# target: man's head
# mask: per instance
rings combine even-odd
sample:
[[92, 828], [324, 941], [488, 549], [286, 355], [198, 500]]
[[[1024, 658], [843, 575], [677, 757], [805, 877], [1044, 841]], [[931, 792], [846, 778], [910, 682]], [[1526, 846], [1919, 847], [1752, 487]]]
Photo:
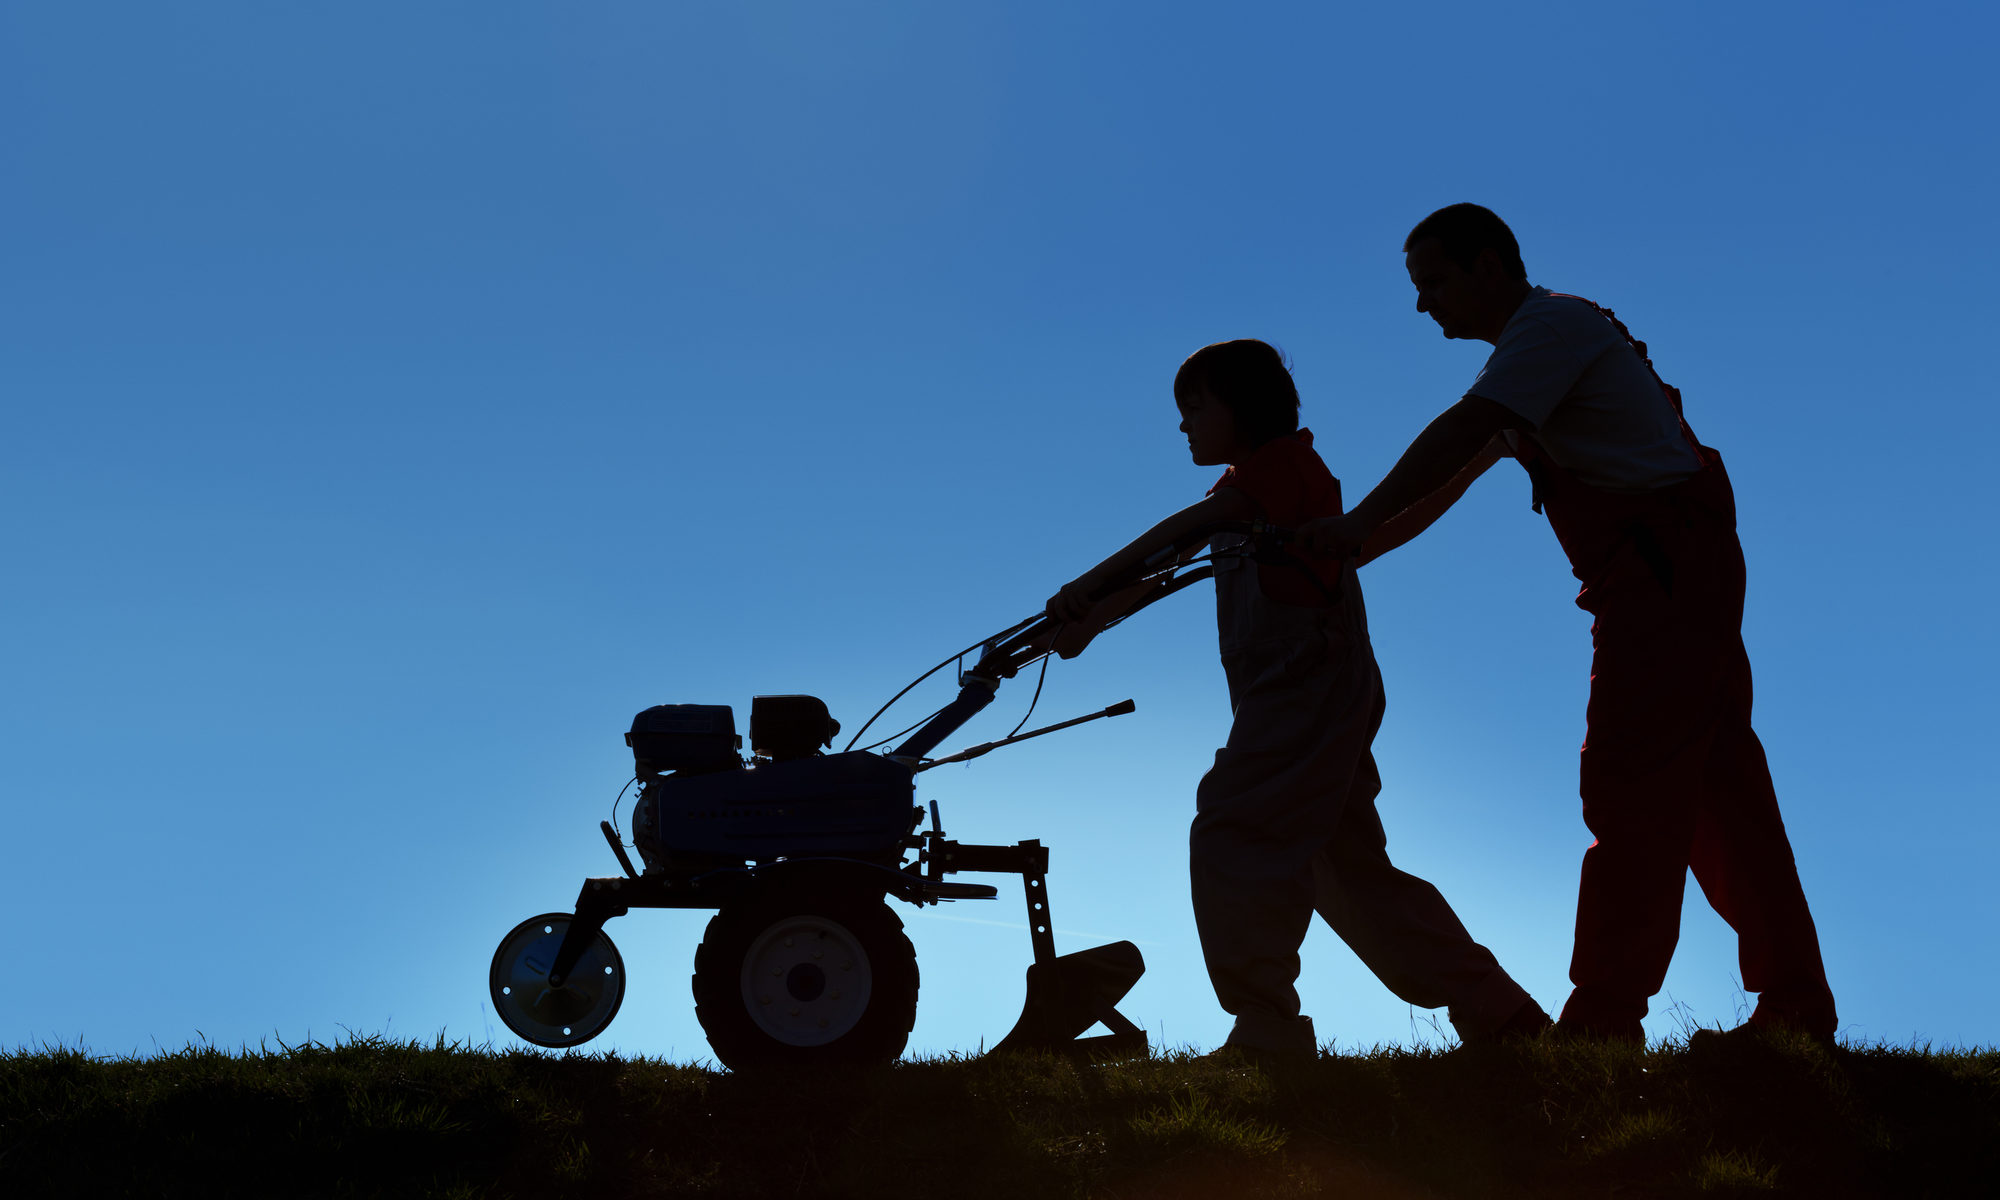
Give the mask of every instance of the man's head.
[[1204, 346], [1184, 361], [1174, 380], [1173, 394], [1183, 415], [1182, 432], [1190, 434], [1191, 448], [1199, 465], [1235, 461], [1219, 443], [1224, 435], [1213, 433], [1203, 414], [1213, 405], [1223, 406], [1238, 450], [1247, 451], [1298, 428], [1299, 400], [1295, 384], [1281, 352], [1267, 343], [1253, 339], [1241, 339]]
[[1418, 294], [1417, 311], [1431, 315], [1446, 337], [1495, 341], [1529, 288], [1517, 241], [1507, 225], [1493, 212], [1476, 204], [1462, 203], [1441, 208], [1417, 224], [1405, 239], [1406, 268]]

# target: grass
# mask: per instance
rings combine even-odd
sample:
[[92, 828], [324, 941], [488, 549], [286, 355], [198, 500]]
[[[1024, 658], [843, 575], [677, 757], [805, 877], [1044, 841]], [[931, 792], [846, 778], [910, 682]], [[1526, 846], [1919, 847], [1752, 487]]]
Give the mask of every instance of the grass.
[[0, 1176], [7, 1196], [288, 1197], [874, 1197], [898, 1193], [947, 1197], [1592, 1197], [1965, 1196], [1990, 1194], [2000, 1176], [2000, 1052], [1876, 1046], [1828, 1052], [1806, 1041], [1691, 1051], [1674, 1042], [1649, 1049], [1540, 1042], [1481, 1052], [1381, 1048], [1273, 1072], [1181, 1053], [1098, 1067], [1050, 1058], [936, 1059], [862, 1071], [750, 1077], [636, 1057], [529, 1052], [351, 1036], [342, 1042], [227, 1052], [205, 1044], [145, 1059], [103, 1059], [58, 1047], [0, 1057]]

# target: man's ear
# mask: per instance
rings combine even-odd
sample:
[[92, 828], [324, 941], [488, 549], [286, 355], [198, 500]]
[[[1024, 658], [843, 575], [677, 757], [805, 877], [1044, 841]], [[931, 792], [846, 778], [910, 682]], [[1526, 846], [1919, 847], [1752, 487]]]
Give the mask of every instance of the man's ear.
[[1474, 260], [1472, 273], [1483, 284], [1488, 284], [1509, 279], [1509, 272], [1496, 249], [1488, 247], [1479, 251]]

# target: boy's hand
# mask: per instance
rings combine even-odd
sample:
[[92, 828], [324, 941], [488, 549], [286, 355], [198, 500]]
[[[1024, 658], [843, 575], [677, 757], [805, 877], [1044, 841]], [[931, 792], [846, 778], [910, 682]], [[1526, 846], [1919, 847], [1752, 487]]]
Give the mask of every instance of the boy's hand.
[[1352, 513], [1320, 518], [1302, 523], [1297, 530], [1297, 541], [1310, 554], [1320, 557], [1343, 559], [1358, 557], [1370, 531], [1362, 527]]
[[1074, 624], [1083, 621], [1094, 607], [1094, 594], [1100, 587], [1093, 572], [1081, 576], [1062, 587], [1046, 604], [1045, 610], [1048, 615], [1066, 623]]

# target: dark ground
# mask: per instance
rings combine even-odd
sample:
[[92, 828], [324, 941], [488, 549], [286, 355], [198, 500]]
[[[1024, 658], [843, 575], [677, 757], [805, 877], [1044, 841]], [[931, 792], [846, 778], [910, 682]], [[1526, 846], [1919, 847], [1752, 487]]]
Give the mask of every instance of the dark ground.
[[1180, 1054], [1100, 1067], [1042, 1058], [935, 1060], [840, 1074], [738, 1075], [652, 1060], [397, 1043], [362, 1037], [340, 1044], [229, 1053], [205, 1046], [148, 1059], [96, 1060], [75, 1051], [16, 1052], [0, 1060], [0, 1177], [7, 1195], [298, 1196], [879, 1197], [1343, 1197], [1987, 1196], [2000, 1194], [2000, 1052], [1880, 1048], [1825, 1050], [1806, 1041], [1691, 1051], [1674, 1044], [1650, 1050], [1540, 1042], [1487, 1051], [1399, 1051], [1337, 1056], [1279, 1074]]

